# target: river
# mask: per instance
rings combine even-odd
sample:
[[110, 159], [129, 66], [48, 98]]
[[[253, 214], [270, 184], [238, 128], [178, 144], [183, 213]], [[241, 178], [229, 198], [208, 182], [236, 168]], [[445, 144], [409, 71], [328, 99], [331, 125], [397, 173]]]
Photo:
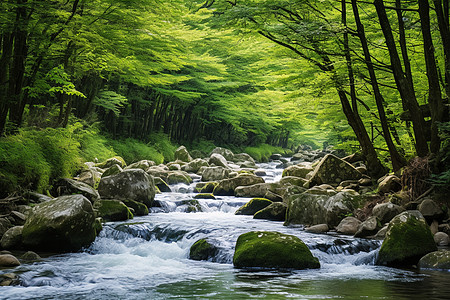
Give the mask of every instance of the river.
[[[250, 216], [237, 216], [233, 213], [250, 198], [220, 197], [216, 200], [199, 200], [203, 212], [187, 213], [187, 206], [183, 200], [191, 200], [195, 183], [190, 186], [183, 185], [171, 186], [174, 192], [159, 194], [155, 197], [162, 207], [152, 209], [150, 215], [123, 222], [106, 223], [101, 233], [90, 247], [78, 253], [51, 255], [36, 263], [23, 265], [13, 270], [0, 270], [0, 274], [14, 272], [20, 276], [21, 286], [0, 287], [0, 299], [248, 299], [252, 298], [265, 299], [450, 299], [450, 273], [396, 269], [374, 265], [374, 260], [381, 242], [330, 234], [308, 234], [300, 227], [286, 227], [280, 222], [255, 220]], [[239, 235], [252, 230], [277, 231], [298, 236], [305, 242], [321, 263], [321, 269], [293, 271], [246, 271], [233, 268], [232, 261], [234, 245]], [[209, 237], [220, 250], [217, 256], [210, 261], [195, 261], [188, 259], [190, 246], [199, 239]], [[273, 163], [258, 165], [267, 172], [266, 182], [275, 181], [281, 178], [281, 171]]]

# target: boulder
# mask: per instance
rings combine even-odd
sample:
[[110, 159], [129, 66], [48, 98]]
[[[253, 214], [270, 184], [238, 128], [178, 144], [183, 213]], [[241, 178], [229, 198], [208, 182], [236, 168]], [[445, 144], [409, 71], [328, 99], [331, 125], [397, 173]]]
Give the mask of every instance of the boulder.
[[389, 222], [396, 216], [401, 213], [405, 211], [406, 210], [402, 207], [393, 203], [389, 202], [390, 203], [384, 203], [378, 204], [373, 208], [372, 213], [373, 216], [377, 217], [381, 224], [384, 224]]
[[218, 248], [214, 245], [207, 239], [200, 239], [193, 244], [190, 249], [189, 258], [193, 260], [211, 260], [216, 256], [218, 252]]
[[264, 180], [262, 178], [252, 174], [239, 174], [239, 175], [233, 178], [222, 180], [218, 183], [218, 184], [214, 189], [213, 194], [216, 195], [234, 195], [235, 191], [236, 188], [240, 186], [247, 186], [259, 183], [264, 183]]
[[264, 219], [274, 221], [285, 221], [287, 206], [285, 203], [279, 202], [273, 202], [268, 206], [260, 210], [255, 213], [253, 218], [256, 219]]
[[277, 153], [273, 154], [268, 158], [271, 160], [280, 160], [282, 157], [282, 155]]
[[93, 203], [100, 198], [99, 193], [92, 187], [88, 184], [71, 179], [67, 178], [64, 178], [57, 181], [54, 185], [52, 191], [53, 195], [58, 196], [80, 194], [84, 196], [88, 199]]
[[28, 191], [30, 192], [26, 192], [24, 196], [28, 199], [33, 203], [40, 203], [45, 202], [51, 200], [52, 200], [52, 198], [46, 195], [41, 194], [34, 192]]
[[21, 249], [22, 247], [22, 238], [23, 226], [16, 226], [11, 228], [1, 237], [0, 244], [3, 249], [14, 250]]
[[226, 168], [228, 168], [228, 163], [226, 159], [221, 155], [216, 153], [215, 153], [211, 155], [209, 159], [209, 164]]
[[0, 256], [0, 268], [6, 268], [19, 266], [20, 264], [19, 260], [14, 256], [10, 254], [3, 254], [1, 255]]
[[203, 183], [198, 183], [196, 186], [196, 190], [200, 193], [212, 193], [214, 189], [217, 185], [219, 183], [215, 182], [205, 182], [207, 183], [201, 182]]
[[306, 232], [319, 234], [321, 233], [325, 233], [329, 231], [329, 228], [327, 224], [317, 224], [319, 225], [314, 225], [309, 227], [305, 229]]
[[220, 166], [216, 166], [212, 167], [206, 167], [203, 172], [202, 175], [201, 181], [214, 181], [221, 180], [229, 178], [230, 170]]
[[171, 163], [167, 165], [170, 171], [180, 171], [181, 169], [181, 165], [177, 163]]
[[24, 246], [34, 250], [55, 251], [77, 251], [93, 242], [97, 234], [97, 228], [96, 217], [91, 202], [85, 197], [81, 195], [71, 195], [67, 196], [62, 196], [46, 202], [37, 205], [32, 209], [24, 226], [22, 233]]
[[235, 213], [237, 215], [253, 215], [257, 212], [268, 206], [273, 203], [270, 200], [261, 198], [255, 198], [253, 199], [252, 199], [247, 203], [243, 206], [238, 209]]
[[120, 173], [124, 171], [123, 170], [119, 165], [114, 165], [104, 171], [101, 177], [103, 178], [104, 177], [115, 175]]
[[280, 179], [279, 183], [283, 185], [289, 185], [300, 186], [304, 186], [304, 184], [308, 181], [305, 179], [300, 177], [290, 176], [285, 176]]
[[25, 225], [24, 224], [26, 220], [26, 216], [25, 214], [18, 211], [11, 211], [10, 216], [10, 217], [14, 219], [13, 224], [19, 226]]
[[285, 169], [284, 170], [282, 174], [283, 177], [287, 176], [291, 176], [303, 178], [306, 178], [306, 176], [309, 172], [313, 171], [313, 168], [310, 166], [312, 165], [292, 165], [294, 166], [290, 166]]
[[437, 220], [441, 220], [445, 217], [445, 212], [443, 210], [436, 202], [431, 199], [425, 199], [419, 204], [418, 209], [421, 213], [428, 221]]
[[169, 173], [169, 170], [167, 166], [153, 166], [146, 170], [146, 172], [147, 174], [152, 176], [153, 177], [158, 177], [162, 179], [167, 182], [167, 177]]
[[314, 171], [310, 180], [310, 185], [319, 185], [324, 183], [328, 184], [337, 185], [342, 181], [347, 180], [358, 180], [363, 176], [360, 172], [356, 170], [356, 168], [347, 162], [331, 154], [327, 154], [320, 162], [316, 167]]
[[120, 156], [116, 156], [109, 159], [104, 162], [96, 164], [95, 166], [102, 169], [107, 169], [113, 166], [113, 165], [117, 165], [123, 168], [126, 166], [125, 160], [121, 157]]
[[169, 185], [183, 183], [188, 185], [193, 182], [192, 181], [191, 177], [188, 174], [181, 171], [172, 171], [168, 174], [167, 178], [167, 182]]
[[190, 162], [193, 160], [191, 156], [185, 146], [181, 146], [175, 151], [174, 158], [175, 160], [179, 160], [185, 162]]
[[381, 228], [382, 227], [380, 222], [379, 221], [375, 216], [371, 216], [366, 220], [359, 225], [356, 232], [354, 236], [357, 237], [363, 238], [375, 235]]
[[155, 166], [155, 162], [150, 160], [142, 160], [131, 164], [124, 168], [125, 170], [128, 169], [141, 169], [145, 171], [150, 167]]
[[116, 200], [99, 200], [94, 204], [94, 208], [98, 211], [98, 216], [102, 217], [106, 221], [122, 221], [132, 219], [133, 215], [130, 210], [122, 201]]
[[274, 202], [283, 202], [283, 197], [280, 195], [276, 193], [269, 190], [269, 191], [265, 192], [267, 193], [261, 198], [265, 198]]
[[401, 179], [394, 175], [390, 175], [385, 177], [379, 182], [378, 189], [379, 194], [383, 195], [384, 194], [392, 192], [397, 192], [401, 190]]
[[209, 165], [207, 161], [203, 159], [199, 158], [197, 158], [182, 167], [182, 171], [183, 170], [189, 173], [197, 173], [200, 169], [202, 167], [208, 167]]
[[0, 286], [15, 286], [20, 284], [20, 280], [18, 275], [14, 273], [5, 273], [0, 275]]
[[249, 154], [245, 153], [238, 153], [240, 154], [236, 154], [231, 158], [226, 158], [230, 156], [226, 154], [225, 155], [221, 154], [228, 160], [230, 160], [237, 163], [242, 162], [246, 162], [252, 164], [250, 165], [255, 165], [255, 161]]
[[101, 173], [97, 171], [90, 168], [91, 169], [85, 170], [82, 172], [80, 174], [76, 179], [81, 182], [85, 183], [94, 188], [96, 188], [101, 178]]
[[36, 253], [32, 251], [27, 251], [27, 252], [23, 254], [19, 259], [31, 262], [29, 261], [37, 261], [41, 260], [41, 257]]
[[418, 265], [419, 269], [423, 269], [440, 270], [449, 271], [450, 269], [450, 251], [446, 250], [443, 250], [439, 251], [435, 251], [427, 254], [420, 259]]
[[0, 218], [0, 238], [9, 228], [13, 227], [13, 225], [9, 219], [5, 218]]
[[332, 196], [324, 195], [316, 195], [305, 192], [300, 194], [295, 194], [285, 197], [288, 207], [286, 218], [286, 225], [291, 224], [313, 225], [322, 224], [324, 223], [331, 227], [337, 226], [345, 215], [352, 213], [354, 209], [358, 206], [359, 198], [343, 192], [338, 193]]
[[238, 197], [257, 197], [261, 198], [275, 185], [272, 183], [260, 183], [256, 184], [247, 186], [241, 186], [236, 188], [235, 191], [235, 196]]
[[232, 151], [228, 149], [219, 147], [214, 148], [210, 154], [210, 158], [213, 154], [218, 154], [225, 158], [228, 161], [233, 161], [234, 159], [234, 155]]
[[356, 218], [350, 216], [343, 219], [336, 228], [336, 231], [339, 233], [349, 235], [353, 235], [357, 232], [358, 228], [362, 222]]
[[216, 197], [211, 193], [200, 193], [196, 195], [195, 194], [194, 199], [209, 199], [216, 200]]
[[233, 260], [234, 266], [238, 268], [257, 268], [280, 269], [299, 269], [320, 268], [319, 260], [313, 256], [307, 246], [297, 237], [276, 232], [252, 231], [239, 236], [236, 245]]
[[102, 178], [98, 187], [98, 191], [102, 198], [107, 199], [125, 200], [130, 199], [144, 204], [148, 207], [151, 207], [155, 196], [155, 187], [153, 177], [149, 175], [141, 169], [128, 169], [130, 170], [125, 170], [121, 173], [115, 175]]
[[434, 240], [436, 244], [436, 245], [441, 246], [448, 246], [449, 244], [449, 237], [446, 233], [442, 232], [436, 232], [438, 233], [434, 234]]
[[168, 184], [164, 180], [159, 177], [154, 177], [154, 183], [157, 188], [162, 192], [171, 192], [171, 190]]
[[416, 264], [422, 256], [437, 250], [433, 237], [427, 224], [424, 218], [419, 211], [406, 211], [395, 217], [389, 224], [385, 239], [379, 251], [378, 259], [377, 263], [382, 265], [393, 266], [410, 266]]
[[149, 211], [146, 205], [133, 200], [127, 199], [122, 199], [124, 200], [120, 200], [129, 208], [131, 208], [135, 211], [134, 212], [133, 214], [139, 216], [144, 216], [149, 214]]

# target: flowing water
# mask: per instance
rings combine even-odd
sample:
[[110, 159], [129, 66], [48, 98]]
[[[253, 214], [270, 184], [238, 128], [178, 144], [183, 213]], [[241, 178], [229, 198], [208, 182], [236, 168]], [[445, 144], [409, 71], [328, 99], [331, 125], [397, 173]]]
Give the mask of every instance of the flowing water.
[[[13, 270], [0, 270], [0, 274], [14, 272], [20, 276], [21, 286], [0, 287], [0, 299], [247, 299], [251, 298], [274, 299], [450, 299], [450, 274], [446, 272], [422, 272], [375, 266], [373, 261], [381, 242], [336, 235], [320, 235], [307, 233], [300, 227], [286, 227], [280, 222], [255, 220], [250, 216], [235, 216], [234, 211], [251, 199], [219, 196], [217, 200], [199, 200], [202, 212], [188, 213], [188, 205], [185, 200], [193, 199], [193, 186], [178, 185], [171, 188], [175, 192], [156, 195], [156, 200], [161, 204], [148, 215], [123, 222], [107, 223], [93, 244], [82, 252], [50, 256], [39, 262], [23, 265]], [[239, 235], [252, 230], [277, 231], [298, 236], [305, 242], [321, 263], [321, 269], [294, 271], [249, 271], [234, 269], [232, 263], [234, 245]], [[208, 237], [221, 251], [210, 261], [194, 261], [188, 259], [190, 246], [198, 239]], [[275, 168], [275, 164], [260, 164], [261, 168], [266, 169], [265, 181], [277, 181], [281, 176], [281, 170]]]

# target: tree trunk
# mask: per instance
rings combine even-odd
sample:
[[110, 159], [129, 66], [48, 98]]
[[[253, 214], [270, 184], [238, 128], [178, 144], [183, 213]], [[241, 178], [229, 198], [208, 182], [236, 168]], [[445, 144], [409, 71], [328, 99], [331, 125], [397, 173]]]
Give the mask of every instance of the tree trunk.
[[433, 0], [437, 17], [440, 35], [443, 43], [444, 54], [445, 68], [445, 82], [444, 84], [446, 96], [450, 99], [450, 28], [448, 16], [449, 12], [449, 0], [444, 0], [444, 6], [441, 0]]

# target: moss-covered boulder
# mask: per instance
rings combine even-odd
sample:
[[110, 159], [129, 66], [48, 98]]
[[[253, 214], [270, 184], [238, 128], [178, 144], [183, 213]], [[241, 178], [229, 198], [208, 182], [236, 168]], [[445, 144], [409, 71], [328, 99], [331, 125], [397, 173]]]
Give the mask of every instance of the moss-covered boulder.
[[314, 170], [311, 165], [292, 165], [294, 166], [290, 166], [283, 170], [282, 176], [284, 177], [291, 176], [295, 177], [306, 178], [306, 175]]
[[252, 185], [236, 187], [235, 192], [235, 196], [238, 197], [257, 197], [262, 198], [269, 190], [274, 189], [276, 188], [277, 184], [273, 183], [260, 183]]
[[421, 270], [422, 269], [443, 270], [448, 271], [450, 270], [450, 251], [446, 250], [440, 250], [442, 251], [437, 251], [429, 253], [421, 258], [419, 261], [418, 266]]
[[102, 178], [105, 177], [115, 175], [120, 173], [124, 171], [123, 170], [119, 165], [114, 165], [109, 168], [105, 170], [101, 176]]
[[196, 195], [195, 194], [194, 199], [209, 199], [216, 200], [216, 197], [211, 193], [200, 193]]
[[199, 158], [197, 158], [182, 167], [182, 171], [183, 170], [190, 173], [196, 173], [203, 167], [208, 167], [209, 165], [207, 161], [203, 159]]
[[408, 266], [416, 264], [420, 258], [429, 253], [437, 250], [432, 234], [424, 218], [419, 211], [406, 211], [395, 217], [389, 224], [385, 239], [380, 249], [377, 263], [382, 265], [395, 266]]
[[361, 178], [362, 174], [353, 166], [347, 162], [331, 154], [327, 154], [316, 167], [313, 173], [309, 183], [310, 186], [314, 185], [327, 184], [337, 185], [341, 182], [345, 180], [357, 180]]
[[122, 201], [118, 200], [99, 200], [94, 204], [94, 208], [98, 210], [98, 215], [106, 221], [122, 221], [132, 219], [133, 215], [130, 210]]
[[153, 177], [149, 175], [141, 169], [129, 169], [115, 175], [102, 178], [99, 185], [98, 190], [99, 193], [103, 199], [127, 200], [128, 199], [136, 201], [144, 204], [148, 207], [151, 207], [155, 196], [155, 187]]
[[350, 217], [347, 217], [342, 220], [341, 221], [336, 228], [336, 231], [339, 233], [349, 235], [353, 235], [357, 232], [359, 227], [362, 222], [356, 218], [354, 217], [348, 216]]
[[174, 155], [174, 159], [177, 160], [179, 160], [185, 162], [190, 162], [193, 160], [191, 156], [185, 146], [181, 146], [175, 151]]
[[247, 186], [256, 184], [260, 183], [264, 183], [264, 179], [255, 175], [251, 174], [240, 174], [233, 178], [222, 180], [218, 184], [214, 189], [213, 194], [216, 195], [224, 195], [222, 196], [230, 195], [234, 195], [236, 188], [240, 186]]
[[280, 179], [280, 184], [284, 185], [303, 186], [308, 181], [305, 179], [300, 177], [292, 176], [285, 176]]
[[229, 178], [230, 172], [230, 170], [221, 166], [216, 166], [212, 167], [205, 167], [202, 173], [202, 177], [201, 180], [204, 181], [214, 181], [221, 180]]
[[214, 189], [218, 184], [218, 182], [201, 182], [196, 184], [196, 190], [200, 193], [212, 193]]
[[229, 161], [233, 161], [234, 159], [234, 153], [230, 150], [225, 148], [217, 147], [211, 151], [210, 156], [211, 156], [214, 154], [218, 154], [222, 156], [227, 160]]
[[169, 185], [174, 184], [183, 183], [189, 185], [193, 181], [192, 179], [187, 173], [179, 171], [173, 171], [169, 173], [167, 178], [167, 182]]
[[145, 171], [150, 167], [155, 166], [155, 162], [150, 160], [142, 160], [131, 164], [124, 168], [125, 169], [141, 169]]
[[198, 200], [194, 199], [190, 199], [192, 200], [183, 200], [182, 203], [184, 205], [186, 205], [186, 210], [184, 210], [188, 213], [197, 212], [202, 212], [202, 208]]
[[96, 188], [97, 187], [102, 175], [103, 174], [97, 171], [92, 168], [88, 168], [90, 169], [85, 170], [79, 174], [78, 178], [77, 179], [78, 181], [83, 182], [94, 188]]
[[13, 250], [13, 249], [17, 250], [22, 248], [22, 238], [23, 226], [15, 226], [6, 231], [4, 235], [1, 237], [0, 244], [3, 249]]
[[147, 206], [142, 203], [140, 203], [136, 201], [128, 199], [125, 199], [121, 200], [126, 206], [133, 209], [134, 211], [134, 215], [140, 216], [144, 216], [149, 214], [149, 210], [148, 210]]
[[55, 183], [52, 190], [52, 194], [57, 197], [67, 195], [80, 194], [84, 196], [88, 199], [93, 203], [100, 198], [99, 193], [91, 186], [83, 182], [67, 178], [62, 178]]
[[268, 206], [258, 211], [254, 214], [254, 219], [264, 219], [274, 221], [285, 221], [287, 206], [285, 203], [279, 202], [273, 202]]
[[122, 168], [126, 167], [126, 163], [124, 159], [123, 158], [119, 156], [116, 156], [109, 159], [104, 162], [96, 164], [95, 166], [100, 168], [103, 169], [107, 169], [114, 165], [117, 165], [121, 167]]
[[214, 245], [207, 239], [200, 239], [193, 244], [190, 249], [189, 258], [193, 260], [211, 260], [216, 256], [218, 252], [218, 248]]
[[154, 177], [154, 182], [155, 186], [159, 189], [160, 192], [171, 192], [171, 188], [169, 186], [166, 182], [166, 181], [159, 177]]
[[313, 256], [307, 246], [297, 237], [276, 232], [253, 231], [240, 235], [236, 243], [235, 251], [233, 259], [233, 263], [235, 267], [240, 268], [297, 269], [320, 268], [319, 260]]
[[87, 198], [81, 195], [71, 195], [67, 196], [62, 196], [46, 202], [37, 205], [32, 209], [23, 228], [22, 234], [24, 246], [29, 249], [55, 252], [64, 251], [77, 251], [93, 242], [97, 234], [96, 216], [91, 203]]
[[253, 215], [257, 212], [263, 209], [272, 204], [272, 201], [262, 198], [256, 198], [252, 199], [247, 203], [238, 209], [235, 213], [237, 215]]

